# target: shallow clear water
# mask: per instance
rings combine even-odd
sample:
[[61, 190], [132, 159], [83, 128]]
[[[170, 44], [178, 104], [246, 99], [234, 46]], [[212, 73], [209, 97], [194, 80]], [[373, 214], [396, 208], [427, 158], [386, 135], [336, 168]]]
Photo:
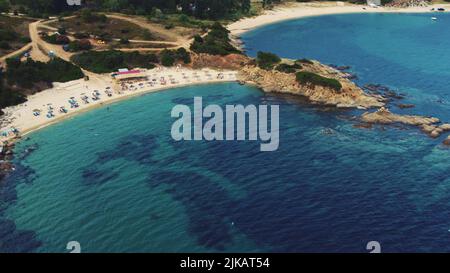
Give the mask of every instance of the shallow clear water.
[[[264, 94], [254, 88], [231, 83], [182, 88], [146, 95], [89, 112], [34, 133], [17, 145], [17, 169], [0, 190], [0, 251], [64, 252], [68, 241], [77, 240], [85, 252], [143, 252], [217, 251], [330, 252], [348, 251], [365, 252], [366, 243], [373, 240], [380, 241], [383, 251], [450, 251], [450, 205], [449, 150], [441, 146], [442, 139], [429, 139], [414, 128], [380, 127], [368, 130], [354, 128], [352, 118], [358, 111], [340, 111], [309, 106], [296, 98]], [[381, 83], [408, 95], [404, 102], [416, 103], [416, 108], [406, 110], [392, 109], [399, 112], [435, 115], [445, 121], [450, 121], [448, 84], [450, 60], [446, 53], [449, 48], [450, 16], [440, 14], [438, 22], [431, 22], [430, 15], [365, 14], [316, 17], [267, 26], [246, 34], [244, 38], [251, 55], [258, 50], [273, 51], [285, 57], [300, 58], [305, 57], [339, 65], [350, 65], [359, 78], [358, 84]], [[280, 104], [280, 148], [277, 152], [259, 153], [259, 142], [174, 142], [170, 136], [171, 123], [170, 112], [175, 103], [192, 104], [194, 96], [203, 96], [204, 103], [231, 104]]]

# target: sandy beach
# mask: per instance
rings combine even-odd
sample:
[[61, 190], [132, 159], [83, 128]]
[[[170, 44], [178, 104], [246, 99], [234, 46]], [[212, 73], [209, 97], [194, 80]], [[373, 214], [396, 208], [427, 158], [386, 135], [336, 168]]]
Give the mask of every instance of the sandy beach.
[[[138, 81], [134, 83], [127, 84], [127, 89], [123, 91], [114, 87], [113, 78], [109, 75], [100, 75], [87, 81], [81, 79], [65, 83], [55, 83], [53, 88], [35, 94], [28, 97], [28, 101], [20, 105], [4, 109], [5, 115], [2, 117], [3, 123], [1, 127], [1, 141], [10, 140], [14, 137], [13, 128], [17, 129], [21, 136], [54, 123], [71, 117], [82, 112], [114, 102], [135, 96], [167, 89], [192, 85], [236, 81], [237, 71], [218, 71], [210, 69], [195, 70], [184, 68], [179, 69], [173, 68], [162, 68], [145, 71], [148, 77], [146, 81]], [[78, 103], [78, 108], [72, 108], [69, 102], [71, 98]], [[93, 100], [93, 92], [98, 92], [99, 96], [99, 100]], [[89, 98], [86, 104], [81, 98], [85, 96]], [[67, 114], [60, 111], [61, 106], [67, 110]], [[52, 118], [47, 116], [50, 110], [53, 114]], [[39, 110], [40, 114], [35, 116], [36, 110]], [[164, 83], [160, 82], [163, 77], [165, 79]], [[110, 92], [110, 96], [106, 95]]]
[[397, 8], [385, 7], [380, 7], [374, 8], [363, 5], [357, 5], [341, 2], [316, 2], [312, 3], [288, 3], [284, 5], [275, 7], [274, 9], [265, 11], [263, 14], [255, 17], [245, 18], [229, 25], [228, 28], [233, 36], [238, 36], [253, 29], [266, 25], [299, 18], [315, 16], [337, 14], [364, 13], [420, 13], [431, 12], [431, 9], [443, 7], [447, 10], [450, 8], [450, 4], [442, 4], [430, 5], [426, 7]]

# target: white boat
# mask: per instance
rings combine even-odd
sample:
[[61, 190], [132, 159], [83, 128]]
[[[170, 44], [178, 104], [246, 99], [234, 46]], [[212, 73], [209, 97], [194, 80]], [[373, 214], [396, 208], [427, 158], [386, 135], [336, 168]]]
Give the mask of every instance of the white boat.
[[436, 21], [437, 21], [437, 17], [432, 17], [431, 20]]

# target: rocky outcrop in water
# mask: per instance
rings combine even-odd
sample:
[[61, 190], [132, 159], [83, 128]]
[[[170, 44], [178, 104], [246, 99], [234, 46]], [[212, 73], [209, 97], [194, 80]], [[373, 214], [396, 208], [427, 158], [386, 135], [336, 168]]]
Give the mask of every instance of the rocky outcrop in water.
[[331, 67], [318, 63], [320, 62], [312, 61], [309, 63], [303, 63], [301, 71], [311, 72], [319, 75], [325, 77], [338, 80], [342, 86], [341, 90], [338, 92], [332, 88], [315, 85], [300, 84], [296, 79], [295, 73], [287, 73], [274, 70], [266, 70], [253, 65], [244, 66], [240, 71], [238, 75], [240, 81], [244, 83], [253, 84], [257, 86], [266, 92], [286, 93], [303, 96], [309, 99], [310, 103], [335, 106], [341, 108], [353, 108], [366, 109], [374, 107], [380, 107], [384, 105], [384, 99], [380, 96], [367, 94], [355, 84], [344, 76], [345, 74]]
[[397, 104], [397, 107], [401, 109], [406, 109], [413, 108], [416, 106], [413, 104]]
[[5, 142], [1, 148], [0, 157], [0, 183], [7, 174], [8, 173], [14, 169], [13, 165], [11, 162], [12, 156], [13, 158], [13, 153], [14, 143], [11, 143]]
[[448, 136], [443, 142], [444, 145], [449, 146], [450, 146], [450, 136]]
[[423, 132], [427, 134], [431, 137], [436, 138], [446, 131], [450, 131], [450, 124], [440, 124], [439, 126], [440, 120], [434, 117], [429, 117], [410, 115], [400, 115], [392, 113], [386, 108], [382, 107], [378, 111], [370, 113], [366, 112], [361, 117], [362, 121], [373, 124], [392, 124], [399, 123], [401, 124], [419, 127]]
[[407, 125], [419, 126], [426, 125], [430, 125], [441, 122], [438, 118], [430, 117], [417, 116], [407, 115], [400, 115], [392, 113], [386, 108], [382, 107], [378, 111], [370, 113], [367, 112], [362, 115], [362, 120], [371, 123], [386, 124], [401, 123]]
[[379, 95], [387, 99], [388, 100], [392, 100], [394, 99], [399, 100], [404, 99], [405, 95], [404, 94], [400, 94], [392, 90], [388, 87], [380, 84], [367, 84], [363, 86], [363, 89], [367, 90], [368, 93], [373, 94]]

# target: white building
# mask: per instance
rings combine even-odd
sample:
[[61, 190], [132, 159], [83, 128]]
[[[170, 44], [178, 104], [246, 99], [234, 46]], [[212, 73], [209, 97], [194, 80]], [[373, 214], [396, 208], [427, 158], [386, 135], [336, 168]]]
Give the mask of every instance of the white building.
[[381, 6], [381, 0], [367, 0], [367, 5], [373, 7]]

